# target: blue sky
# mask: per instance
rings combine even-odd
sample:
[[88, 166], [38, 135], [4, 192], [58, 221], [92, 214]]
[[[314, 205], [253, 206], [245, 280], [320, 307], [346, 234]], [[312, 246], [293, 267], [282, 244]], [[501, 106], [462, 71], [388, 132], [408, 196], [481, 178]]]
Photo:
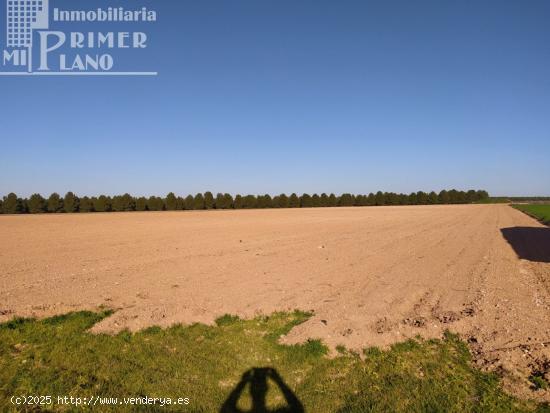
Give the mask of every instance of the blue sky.
[[[146, 30], [150, 36], [149, 48], [120, 63], [160, 72], [158, 78], [70, 77], [0, 77], [0, 144], [0, 195], [13, 191], [21, 195], [73, 191], [82, 195], [129, 193], [140, 195], [188, 194], [206, 190], [236, 193], [345, 192], [366, 193], [377, 190], [403, 192], [425, 190], [484, 188], [494, 195], [550, 195], [550, 1], [327, 1], [323, 0], [233, 1], [118, 1], [50, 0], [51, 7], [80, 8], [115, 6], [134, 8], [143, 5], [158, 10], [158, 22], [124, 26], [120, 30]], [[98, 30], [90, 22], [73, 30]]]

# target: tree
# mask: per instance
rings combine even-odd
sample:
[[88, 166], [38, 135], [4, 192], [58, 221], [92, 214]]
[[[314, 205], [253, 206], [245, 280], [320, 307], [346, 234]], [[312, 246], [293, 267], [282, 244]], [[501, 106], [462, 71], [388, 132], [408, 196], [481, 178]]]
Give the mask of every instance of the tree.
[[166, 203], [166, 210], [173, 211], [177, 209], [177, 199], [174, 193], [172, 192], [171, 192], [167, 195], [165, 205]]
[[143, 197], [140, 197], [136, 199], [136, 211], [146, 211], [148, 202], [147, 198]]
[[184, 203], [184, 209], [187, 210], [193, 210], [194, 208], [194, 197], [191, 195], [189, 195], [185, 198]]
[[320, 207], [321, 205], [321, 203], [319, 195], [315, 193], [315, 194], [312, 195], [312, 207]]
[[477, 192], [476, 190], [477, 199], [475, 200], [479, 201], [484, 200], [488, 198], [489, 198], [489, 194], [487, 191], [483, 190], [478, 190]]
[[73, 213], [78, 212], [79, 208], [79, 198], [73, 193], [69, 191], [66, 194], [63, 201], [64, 211], [68, 213]]
[[349, 206], [353, 206], [354, 204], [354, 198], [351, 194], [347, 193], [343, 193], [345, 194], [342, 194], [339, 200], [338, 206], [343, 207]]
[[194, 199], [194, 205], [193, 209], [197, 210], [201, 210], [205, 209], [205, 202], [204, 197], [202, 193], [197, 193]]
[[462, 191], [456, 191], [454, 195], [454, 203], [462, 204], [467, 202], [467, 196], [466, 192]]
[[206, 191], [204, 195], [204, 200], [205, 208], [208, 209], [213, 209], [214, 207], [214, 199], [213, 195], [210, 191]]
[[39, 194], [36, 193], [32, 195], [31, 196], [27, 203], [28, 207], [30, 213], [34, 214], [37, 213], [43, 213], [47, 211], [47, 209], [46, 200]]
[[125, 193], [122, 197], [124, 209], [126, 211], [135, 211], [135, 198], [130, 195], [131, 194]]
[[370, 206], [374, 206], [376, 203], [376, 199], [374, 193], [371, 192], [367, 197], [367, 205]]
[[152, 196], [148, 199], [147, 204], [147, 209], [150, 211], [163, 211], [165, 208], [165, 204], [163, 199], [159, 197], [153, 196]]
[[449, 199], [449, 203], [453, 204], [458, 202], [458, 191], [454, 189], [450, 189], [448, 193]]
[[179, 210], [184, 210], [185, 208], [185, 202], [183, 198], [181, 197], [177, 197], [176, 202], [176, 209]]
[[278, 196], [278, 207], [281, 208], [288, 208], [289, 206], [289, 200], [285, 193], [283, 193]]
[[305, 193], [301, 196], [300, 201], [300, 207], [305, 208], [309, 208], [313, 206], [312, 201], [312, 199], [310, 195]]
[[121, 196], [117, 196], [113, 197], [112, 206], [113, 210], [118, 212], [135, 211], [136, 207], [136, 201], [130, 194], [126, 193]]
[[112, 197], [112, 211], [116, 212], [120, 212], [124, 211], [123, 201], [122, 200], [122, 196], [118, 195]]
[[216, 198], [214, 204], [215, 209], [226, 209], [225, 205], [225, 201], [224, 196], [222, 193], [217, 193]]
[[243, 199], [243, 208], [248, 209], [258, 208], [257, 207], [257, 200], [256, 196], [249, 194], [250, 195], [246, 195]]
[[375, 205], [380, 206], [385, 205], [385, 198], [384, 194], [380, 191], [378, 191], [375, 196]]
[[424, 192], [422, 191], [418, 191], [416, 195], [417, 200], [417, 204], [422, 205], [424, 205], [428, 203], [428, 195]]
[[299, 197], [294, 192], [289, 198], [283, 193], [272, 198], [269, 194], [261, 195], [236, 195], [235, 199], [228, 193], [218, 193], [215, 199], [210, 191], [195, 196], [189, 195], [184, 199], [171, 192], [164, 198], [152, 196], [148, 199], [144, 197], [136, 198], [127, 193], [121, 196], [116, 196], [112, 199], [104, 195], [90, 198], [86, 196], [80, 199], [73, 193], [68, 191], [63, 199], [56, 193], [52, 193], [47, 201], [38, 193], [34, 194], [28, 199], [18, 198], [16, 194], [12, 193], [0, 200], [0, 213], [79, 212], [135, 211], [139, 211], [182, 210], [205, 209], [280, 208], [350, 206], [428, 204], [455, 204], [479, 202], [490, 197], [486, 190], [472, 190], [464, 191], [453, 189], [442, 191], [438, 194], [432, 190], [429, 194], [421, 191], [414, 192], [409, 195], [378, 191], [376, 194], [362, 195], [356, 195], [345, 193], [338, 197], [333, 194], [310, 195], [306, 193]]
[[95, 200], [94, 205], [94, 210], [97, 212], [108, 212], [112, 211], [112, 200], [111, 198], [104, 195], [101, 195]]
[[225, 193], [224, 196], [224, 205], [226, 209], [232, 209], [233, 207], [233, 198], [231, 194], [227, 193]]
[[444, 190], [443, 190], [439, 193], [438, 198], [438, 200], [440, 204], [448, 204], [450, 201], [450, 199], [448, 191]]
[[218, 193], [215, 200], [214, 207], [217, 209], [231, 209], [233, 206], [233, 199], [231, 195], [227, 193], [223, 194], [222, 193]]
[[466, 194], [466, 199], [468, 203], [472, 203], [477, 201], [477, 194], [475, 190], [469, 190]]
[[273, 206], [273, 201], [270, 195], [269, 194], [265, 194], [265, 195], [257, 197], [257, 208], [272, 208]]
[[389, 192], [391, 193], [386, 193], [384, 194], [385, 200], [385, 204], [388, 205], [399, 205], [400, 201], [400, 199], [399, 195], [393, 192]]
[[50, 196], [47, 201], [47, 211], [51, 213], [55, 213], [62, 212], [64, 208], [63, 207], [63, 201], [60, 196], [59, 194], [54, 192]]
[[429, 203], [427, 204], [437, 204], [438, 202], [438, 198], [437, 194], [433, 191], [429, 193], [427, 202]]
[[28, 206], [28, 199], [24, 198], [19, 198], [19, 202], [20, 201], [22, 206], [21, 213], [24, 214], [29, 213]]
[[364, 195], [356, 195], [354, 201], [354, 206], [365, 206], [366, 204], [366, 196]]
[[95, 211], [94, 210], [94, 208], [92, 199], [86, 196], [84, 196], [84, 197], [80, 199], [79, 212], [87, 213]]
[[237, 194], [234, 201], [234, 208], [237, 209], [242, 209], [243, 207], [243, 202], [244, 204], [243, 197], [239, 194]]
[[18, 214], [23, 213], [24, 209], [22, 200], [14, 193], [10, 193], [7, 197], [4, 198], [3, 205], [3, 210], [5, 214]]
[[292, 193], [289, 198], [288, 207], [291, 208], [296, 208], [300, 207], [300, 200], [296, 194], [297, 193]]

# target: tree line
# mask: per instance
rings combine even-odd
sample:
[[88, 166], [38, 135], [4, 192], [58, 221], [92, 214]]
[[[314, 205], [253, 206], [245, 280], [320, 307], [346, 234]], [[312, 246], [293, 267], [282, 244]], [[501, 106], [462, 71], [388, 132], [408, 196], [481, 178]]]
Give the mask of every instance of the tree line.
[[460, 191], [453, 189], [427, 193], [421, 191], [407, 194], [388, 192], [379, 192], [366, 195], [356, 195], [345, 193], [339, 196], [332, 194], [303, 194], [299, 197], [295, 192], [290, 195], [282, 194], [276, 196], [264, 195], [238, 195], [234, 197], [227, 193], [219, 193], [215, 196], [210, 192], [200, 193], [183, 197], [177, 196], [171, 192], [164, 198], [155, 196], [148, 197], [135, 197], [127, 193], [123, 195], [90, 197], [79, 197], [72, 192], [67, 192], [63, 198], [58, 193], [52, 193], [47, 199], [38, 194], [34, 194], [28, 198], [20, 198], [15, 193], [11, 193], [0, 200], [0, 214], [72, 213], [143, 211], [230, 209], [334, 207], [360, 206], [407, 205], [460, 204], [480, 202], [489, 198], [488, 192], [483, 190]]

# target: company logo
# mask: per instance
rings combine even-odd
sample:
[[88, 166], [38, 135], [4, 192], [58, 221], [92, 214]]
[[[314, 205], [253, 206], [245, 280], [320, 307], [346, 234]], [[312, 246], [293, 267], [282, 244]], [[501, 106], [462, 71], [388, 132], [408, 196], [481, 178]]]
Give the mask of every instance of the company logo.
[[[144, 54], [149, 46], [149, 36], [143, 28], [157, 21], [157, 12], [143, 7], [136, 10], [127, 10], [122, 7], [99, 8], [88, 10], [65, 10], [57, 8], [50, 9], [50, 3], [56, 0], [4, 0], [6, 7], [6, 32], [5, 47], [2, 52], [0, 75], [125, 75], [129, 76], [158, 75], [156, 71], [132, 70], [116, 70], [123, 65], [127, 69], [129, 60], [134, 70], [140, 53]], [[97, 23], [101, 30], [90, 31], [89, 26]], [[128, 31], [128, 26], [133, 24], [138, 26], [135, 31]], [[79, 25], [86, 24], [86, 31], [79, 31]], [[125, 31], [120, 31], [123, 24]]]

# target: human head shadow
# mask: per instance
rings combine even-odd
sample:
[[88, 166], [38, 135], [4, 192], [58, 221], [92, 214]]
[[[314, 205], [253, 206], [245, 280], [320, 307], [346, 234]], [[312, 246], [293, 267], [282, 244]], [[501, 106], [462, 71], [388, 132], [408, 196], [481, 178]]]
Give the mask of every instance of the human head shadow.
[[550, 228], [542, 227], [510, 227], [501, 229], [502, 235], [515, 251], [519, 258], [535, 262], [550, 263]]
[[[220, 413], [304, 413], [304, 408], [301, 402], [284, 381], [275, 369], [271, 368], [252, 368], [243, 374], [239, 383], [238, 383], [220, 409]], [[279, 389], [283, 395], [287, 405], [286, 406], [273, 409], [268, 408], [266, 404], [266, 396], [269, 389], [269, 384], [268, 380], [274, 383]], [[237, 405], [244, 391], [248, 385], [253, 407], [249, 410], [241, 410]]]

